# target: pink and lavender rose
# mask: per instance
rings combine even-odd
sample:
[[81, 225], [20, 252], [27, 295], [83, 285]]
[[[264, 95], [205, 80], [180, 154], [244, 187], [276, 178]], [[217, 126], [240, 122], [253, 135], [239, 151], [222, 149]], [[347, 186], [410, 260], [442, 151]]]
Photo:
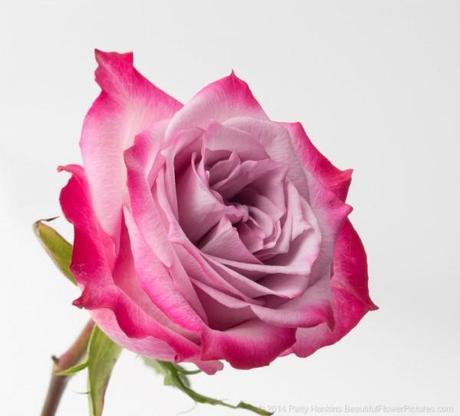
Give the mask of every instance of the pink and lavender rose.
[[293, 353], [302, 357], [337, 341], [352, 329], [367, 312], [376, 307], [369, 298], [366, 255], [359, 237], [348, 219], [352, 208], [345, 202], [352, 172], [337, 169], [313, 146], [300, 123], [281, 123], [270, 120], [245, 83], [233, 73], [205, 87], [186, 104], [182, 104], [149, 82], [133, 67], [133, 55], [96, 51], [96, 80], [102, 90], [85, 118], [81, 140], [83, 166], [69, 165], [59, 168], [71, 173], [72, 177], [62, 191], [60, 201], [66, 217], [74, 225], [75, 235], [71, 269], [83, 293], [73, 304], [89, 310], [97, 325], [113, 340], [130, 350], [161, 360], [192, 362], [210, 374], [222, 368], [222, 359], [237, 368], [246, 369], [267, 365], [277, 357]]

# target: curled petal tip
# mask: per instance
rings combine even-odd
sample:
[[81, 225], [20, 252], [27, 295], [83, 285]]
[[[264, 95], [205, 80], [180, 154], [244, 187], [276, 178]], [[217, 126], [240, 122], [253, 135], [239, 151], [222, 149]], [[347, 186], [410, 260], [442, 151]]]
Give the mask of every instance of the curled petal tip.
[[124, 61], [131, 64], [133, 63], [133, 52], [124, 52], [124, 53], [104, 51], [96, 48], [94, 51], [95, 57], [97, 62], [101, 65], [119, 62]]
[[369, 305], [370, 310], [373, 311], [380, 309], [378, 305], [376, 305], [372, 300]]
[[72, 305], [77, 307], [81, 309], [82, 308], [84, 307], [84, 303], [82, 299], [82, 297], [80, 297], [76, 299], [72, 302]]

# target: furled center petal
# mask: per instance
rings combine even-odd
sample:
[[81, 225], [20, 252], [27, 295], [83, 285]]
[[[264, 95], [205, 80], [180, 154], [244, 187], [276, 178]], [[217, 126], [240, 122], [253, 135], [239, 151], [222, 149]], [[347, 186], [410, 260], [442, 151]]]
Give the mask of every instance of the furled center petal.
[[212, 123], [210, 127], [194, 144], [192, 153], [184, 147], [185, 156], [176, 155], [177, 159], [186, 161], [176, 173], [176, 182], [179, 223], [190, 241], [205, 254], [240, 272], [260, 278], [272, 273], [308, 274], [319, 250], [320, 234], [316, 220], [306, 200], [299, 194], [287, 175], [288, 167], [269, 157], [259, 142], [246, 132]]

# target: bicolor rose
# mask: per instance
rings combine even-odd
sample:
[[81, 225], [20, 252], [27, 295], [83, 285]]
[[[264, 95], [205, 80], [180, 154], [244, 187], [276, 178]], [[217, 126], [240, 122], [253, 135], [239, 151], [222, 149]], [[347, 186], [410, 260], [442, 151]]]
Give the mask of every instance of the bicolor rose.
[[96, 80], [102, 90], [85, 117], [81, 139], [83, 166], [69, 165], [59, 168], [73, 174], [59, 197], [65, 216], [74, 226], [74, 247], [71, 269], [82, 291], [74, 305], [88, 309], [98, 326], [113, 340], [130, 350], [161, 360], [192, 362], [210, 374], [222, 367], [222, 359], [237, 368], [247, 369], [267, 365], [278, 357], [292, 353], [304, 357], [321, 347], [334, 343], [348, 333], [368, 311], [375, 308], [368, 294], [366, 255], [361, 241], [348, 218], [352, 208], [345, 202], [352, 172], [337, 169], [313, 146], [300, 123], [281, 123], [270, 120], [245, 83], [233, 73], [205, 87], [184, 105], [152, 84], [133, 67], [133, 54], [96, 52]]

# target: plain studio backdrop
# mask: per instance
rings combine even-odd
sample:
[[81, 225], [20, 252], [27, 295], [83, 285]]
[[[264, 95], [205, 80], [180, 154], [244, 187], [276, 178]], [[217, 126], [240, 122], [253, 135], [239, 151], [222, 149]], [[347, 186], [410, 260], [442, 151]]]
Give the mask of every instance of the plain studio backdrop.
[[[56, 173], [56, 165], [80, 161], [78, 142], [83, 117], [99, 90], [93, 79], [94, 49], [134, 51], [137, 68], [163, 90], [185, 102], [204, 85], [229, 73], [233, 68], [248, 84], [273, 120], [301, 121], [317, 147], [339, 167], [355, 169], [349, 199], [354, 208], [351, 218], [362, 237], [368, 252], [371, 294], [381, 310], [368, 314], [357, 328], [336, 345], [321, 350], [309, 358], [283, 357], [267, 367], [249, 371], [226, 370], [214, 376], [199, 375], [192, 377], [196, 390], [232, 402], [242, 400], [279, 409], [279, 415], [319, 414], [346, 413], [346, 406], [356, 406], [354, 413], [366, 406], [375, 406], [369, 414], [426, 414], [427, 408], [444, 415], [439, 407], [453, 406], [460, 413], [459, 258], [459, 216], [460, 2], [456, 1], [181, 1], [0, 1], [0, 256], [1, 260], [0, 297], [1, 342], [0, 415], [38, 415], [48, 381], [52, 354], [63, 353], [87, 319], [87, 313], [70, 305], [79, 294], [54, 267], [32, 235], [31, 224], [35, 219], [61, 215], [57, 197], [68, 176]], [[190, 415], [242, 415], [246, 412], [195, 405], [186, 396], [167, 386], [133, 354], [126, 351], [115, 368], [106, 397], [106, 415], [175, 415], [188, 410]], [[85, 376], [79, 375], [70, 382], [58, 414], [66, 416], [87, 415]], [[54, 224], [69, 238], [73, 238], [71, 228], [61, 219]], [[393, 406], [403, 407], [405, 411], [388, 410]]]

